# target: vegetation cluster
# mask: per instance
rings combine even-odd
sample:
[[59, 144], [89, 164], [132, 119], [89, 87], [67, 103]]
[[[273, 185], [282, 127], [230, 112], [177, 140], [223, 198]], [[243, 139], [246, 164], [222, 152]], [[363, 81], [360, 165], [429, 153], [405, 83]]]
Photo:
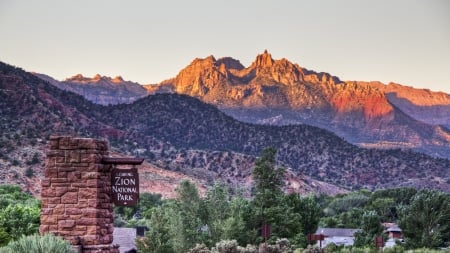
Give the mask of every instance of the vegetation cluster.
[[[245, 197], [239, 191], [220, 184], [215, 185], [208, 190], [205, 196], [201, 197], [195, 185], [188, 181], [184, 181], [177, 187], [177, 198], [163, 200], [160, 195], [146, 193], [142, 194], [138, 205], [134, 208], [122, 207], [115, 207], [115, 226], [148, 226], [145, 236], [136, 240], [139, 252], [169, 253], [174, 252], [259, 252], [265, 248], [269, 252], [318, 252], [312, 245], [316, 242], [307, 242], [307, 235], [315, 233], [319, 226], [349, 228], [359, 228], [352, 248], [329, 244], [324, 250], [328, 252], [375, 252], [373, 238], [384, 234], [383, 222], [397, 222], [403, 231], [404, 241], [386, 252], [401, 252], [412, 249], [416, 252], [433, 252], [428, 250], [416, 250], [421, 248], [436, 249], [450, 247], [450, 195], [445, 193], [433, 190], [417, 190], [410, 188], [389, 189], [372, 192], [364, 190], [336, 196], [287, 194], [282, 191], [285, 169], [277, 165], [275, 148], [266, 148], [254, 164], [253, 175], [254, 181], [251, 198]], [[11, 249], [29, 248], [39, 245], [39, 241], [53, 241], [48, 244], [65, 252], [66, 245], [57, 238], [25, 236], [38, 233], [40, 211], [39, 202], [27, 193], [22, 192], [19, 186], [0, 185], [0, 242], [4, 247], [0, 248], [0, 252], [10, 252]]]

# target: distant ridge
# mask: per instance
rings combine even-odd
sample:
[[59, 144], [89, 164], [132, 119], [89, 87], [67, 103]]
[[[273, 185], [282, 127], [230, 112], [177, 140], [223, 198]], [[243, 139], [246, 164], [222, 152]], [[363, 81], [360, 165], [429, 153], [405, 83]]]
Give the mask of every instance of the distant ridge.
[[[0, 146], [0, 163], [3, 183], [16, 182], [32, 192], [36, 184], [30, 178], [22, 176], [28, 165], [35, 169], [36, 176], [42, 175], [41, 166], [46, 141], [51, 133], [65, 134], [108, 139], [113, 151], [121, 154], [144, 156], [151, 166], [189, 176], [201, 184], [210, 185], [217, 181], [249, 190], [251, 185], [251, 170], [257, 155], [266, 147], [273, 146], [278, 150], [277, 159], [278, 163], [288, 168], [285, 190], [291, 192], [310, 192], [334, 194], [350, 189], [368, 188], [373, 189], [403, 186], [434, 188], [450, 192], [450, 180], [448, 172], [450, 160], [433, 158], [423, 154], [398, 149], [392, 150], [362, 149], [347, 142], [326, 130], [306, 125], [272, 126], [239, 122], [223, 113], [213, 106], [186, 95], [170, 94], [157, 94], [140, 99], [134, 103], [111, 106], [96, 105], [71, 92], [61, 90], [29, 73], [0, 62], [0, 124], [2, 136]], [[146, 174], [143, 180], [166, 180], [156, 179], [154, 174]], [[33, 154], [37, 152], [38, 164], [34, 164]], [[175, 178], [166, 182], [178, 182]]]
[[249, 67], [245, 67], [237, 60], [230, 57], [216, 58], [212, 55], [202, 59], [197, 57], [175, 77], [164, 81], [159, 84], [141, 86], [136, 83], [123, 81], [121, 77], [110, 78], [98, 74], [92, 78], [85, 77], [79, 74], [60, 82], [41, 74], [36, 75], [62, 89], [69, 90], [82, 95], [92, 102], [105, 105], [112, 104], [130, 103], [149, 94], [166, 93], [178, 93], [196, 97], [207, 103], [213, 104], [223, 111], [239, 120], [252, 123], [277, 125], [296, 124], [308, 124], [327, 129], [355, 144], [365, 147], [413, 149], [433, 156], [450, 158], [450, 95], [440, 92], [434, 92], [424, 89], [417, 89], [393, 83], [385, 84], [380, 82], [342, 81], [337, 77], [327, 73], [311, 71], [285, 59], [275, 60], [267, 50], [258, 55]]
[[379, 82], [343, 81], [328, 73], [312, 71], [292, 63], [286, 59], [274, 60], [266, 50], [263, 54], [258, 55], [252, 64], [246, 68], [237, 61], [228, 57], [217, 60], [212, 56], [202, 59], [196, 58], [175, 77], [152, 87], [148, 90], [153, 93], [166, 91], [189, 95], [216, 106], [223, 111], [239, 120], [259, 124], [285, 125], [290, 124], [309, 124], [330, 130], [358, 145], [382, 148], [410, 148], [436, 156], [450, 158], [450, 95], [443, 93], [417, 89], [395, 84], [385, 85]]

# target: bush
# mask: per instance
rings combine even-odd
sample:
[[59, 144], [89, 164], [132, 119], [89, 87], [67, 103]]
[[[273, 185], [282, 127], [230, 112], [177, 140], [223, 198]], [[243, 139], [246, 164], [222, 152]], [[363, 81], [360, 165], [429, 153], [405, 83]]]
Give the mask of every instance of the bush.
[[40, 211], [39, 207], [28, 206], [26, 205], [19, 204], [17, 205], [9, 205], [4, 209], [0, 209], [0, 227], [3, 227], [8, 234], [12, 240], [17, 240], [23, 235], [31, 235], [37, 233], [39, 228], [40, 218]]
[[45, 234], [44, 236], [34, 235], [28, 236], [24, 236], [18, 240], [10, 242], [7, 246], [0, 248], [0, 253], [49, 253], [47, 252], [56, 253], [70, 253], [74, 252], [71, 248], [70, 244], [62, 239], [51, 234]]
[[392, 247], [388, 247], [384, 248], [383, 252], [386, 253], [403, 253], [405, 251], [403, 247], [400, 245], [395, 245]]
[[240, 246], [237, 247], [238, 253], [258, 253], [258, 250], [256, 246], [248, 244], [245, 248]]
[[302, 251], [304, 252], [302, 253], [319, 253], [322, 251], [316, 246], [308, 245], [306, 249]]
[[28, 167], [25, 171], [25, 176], [29, 178], [33, 177], [34, 175], [34, 170], [30, 167]]
[[216, 248], [218, 252], [219, 253], [237, 253], [237, 247], [238, 245], [236, 240], [223, 240], [217, 243], [216, 244]]
[[196, 246], [189, 250], [188, 253], [209, 253], [211, 252], [207, 247], [205, 244], [196, 244]]

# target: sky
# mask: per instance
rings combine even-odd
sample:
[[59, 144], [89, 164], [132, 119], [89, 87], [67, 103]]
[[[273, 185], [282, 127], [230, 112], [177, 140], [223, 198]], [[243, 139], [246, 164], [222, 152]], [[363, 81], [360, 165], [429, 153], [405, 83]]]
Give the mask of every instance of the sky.
[[91, 77], [98, 73], [112, 77], [120, 75], [125, 79], [143, 84], [153, 84], [174, 77], [195, 58], [204, 58], [212, 54], [217, 58], [230, 56], [241, 61], [244, 66], [249, 66], [266, 48], [274, 59], [285, 58], [305, 68], [319, 72], [327, 72], [344, 80], [394, 82], [409, 86], [450, 93], [450, 0], [315, 0], [311, 1], [293, 0], [178, 0], [130, 0], [32, 0], [26, 1], [0, 0], [0, 60], [27, 70], [47, 74], [61, 81], [78, 73]]

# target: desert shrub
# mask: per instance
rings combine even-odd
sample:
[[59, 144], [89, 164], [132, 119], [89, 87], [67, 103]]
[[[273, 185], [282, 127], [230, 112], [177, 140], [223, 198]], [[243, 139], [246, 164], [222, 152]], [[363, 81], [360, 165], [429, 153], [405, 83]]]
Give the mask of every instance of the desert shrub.
[[238, 253], [258, 253], [258, 250], [256, 246], [248, 244], [245, 248], [240, 246], [237, 247]]
[[446, 253], [450, 252], [450, 249], [444, 250], [438, 250], [425, 248], [421, 248], [419, 249], [415, 249], [411, 252], [416, 253]]
[[46, 234], [43, 236], [36, 235], [24, 236], [16, 241], [10, 242], [7, 246], [0, 248], [0, 253], [49, 253], [47, 252], [56, 253], [70, 253], [74, 252], [72, 249], [70, 244], [62, 239], [51, 234]]
[[318, 248], [320, 247], [309, 245], [308, 245], [306, 249], [303, 250], [303, 253], [319, 253], [322, 251]]
[[218, 253], [237, 253], [237, 247], [238, 245], [236, 240], [223, 240], [217, 243], [216, 244], [216, 248]]
[[290, 244], [289, 240], [285, 238], [280, 238], [282, 239], [277, 239], [276, 243], [280, 248], [282, 250], [286, 250], [290, 248]]
[[209, 253], [211, 252], [205, 244], [196, 244], [195, 246], [188, 251], [188, 253]]

